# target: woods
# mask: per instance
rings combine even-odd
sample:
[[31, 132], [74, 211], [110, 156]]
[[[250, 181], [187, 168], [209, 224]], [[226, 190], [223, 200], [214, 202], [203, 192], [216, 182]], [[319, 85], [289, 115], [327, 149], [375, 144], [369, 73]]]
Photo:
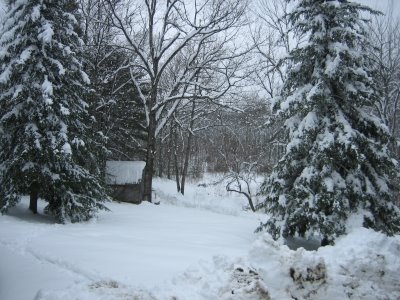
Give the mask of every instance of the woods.
[[232, 299], [249, 300], [312, 299], [400, 299], [398, 276], [400, 272], [400, 115], [400, 2], [387, 0], [0, 0], [0, 299], [21, 300], [47, 300], [84, 299], [91, 300]]

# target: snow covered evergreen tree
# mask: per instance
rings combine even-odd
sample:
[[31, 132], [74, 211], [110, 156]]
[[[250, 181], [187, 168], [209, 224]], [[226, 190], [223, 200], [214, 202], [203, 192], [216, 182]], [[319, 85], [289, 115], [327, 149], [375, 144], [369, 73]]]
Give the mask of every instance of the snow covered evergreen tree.
[[367, 56], [369, 44], [365, 26], [366, 20], [362, 18], [363, 12], [376, 13], [366, 6], [344, 0], [300, 0], [289, 16], [295, 31], [308, 36], [308, 42], [291, 52], [289, 57], [291, 67], [280, 98], [272, 106], [286, 120], [285, 125], [289, 131], [290, 140], [284, 156], [274, 168], [270, 176], [262, 185], [261, 192], [267, 199], [259, 206], [272, 215], [271, 219], [260, 226], [259, 230], [266, 229], [276, 239], [280, 237], [317, 235], [322, 238], [323, 243], [333, 243], [336, 237], [346, 232], [346, 221], [351, 214], [355, 213], [363, 215], [363, 225], [391, 235], [400, 231], [400, 210], [393, 203], [393, 193], [396, 188], [395, 180], [398, 176], [398, 167], [388, 150], [389, 132], [380, 119], [372, 115], [372, 107], [379, 94], [372, 78], [371, 64]]
[[83, 43], [80, 37], [78, 20], [78, 6], [75, 0], [9, 0], [9, 9], [4, 22], [0, 38], [0, 172], [0, 209], [3, 214], [18, 202], [22, 194], [29, 194], [31, 198], [30, 209], [37, 213], [37, 198], [41, 197], [48, 202], [46, 211], [54, 216], [59, 222], [87, 220], [95, 214], [98, 209], [106, 209], [103, 203], [107, 198], [93, 152], [93, 135], [90, 129], [92, 120], [87, 111], [87, 105], [83, 99], [87, 91], [88, 77], [82, 69], [81, 50]]

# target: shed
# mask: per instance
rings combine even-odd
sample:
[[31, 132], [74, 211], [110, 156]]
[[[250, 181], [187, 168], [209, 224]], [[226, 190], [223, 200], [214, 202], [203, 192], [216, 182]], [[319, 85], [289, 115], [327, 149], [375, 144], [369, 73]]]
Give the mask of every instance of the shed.
[[128, 202], [138, 204], [141, 202], [142, 195], [143, 173], [146, 163], [143, 161], [106, 161], [106, 182], [112, 189], [112, 196], [115, 200], [124, 202]]

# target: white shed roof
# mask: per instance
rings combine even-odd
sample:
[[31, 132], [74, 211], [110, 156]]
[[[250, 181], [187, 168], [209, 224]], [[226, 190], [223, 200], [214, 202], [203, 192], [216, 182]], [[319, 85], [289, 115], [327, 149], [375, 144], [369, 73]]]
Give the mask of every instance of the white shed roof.
[[142, 178], [142, 173], [144, 168], [146, 164], [144, 161], [106, 161], [106, 184], [115, 184], [119, 185], [140, 183], [139, 182]]

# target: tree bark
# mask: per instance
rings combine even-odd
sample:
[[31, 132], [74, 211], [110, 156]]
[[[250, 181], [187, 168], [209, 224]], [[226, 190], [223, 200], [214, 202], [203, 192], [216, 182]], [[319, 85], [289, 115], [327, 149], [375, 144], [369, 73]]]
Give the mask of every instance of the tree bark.
[[249, 205], [252, 211], [254, 212], [256, 211], [252, 200], [251, 196], [245, 192], [240, 191], [227, 187], [227, 191], [232, 192], [236, 192], [243, 195], [247, 198]]
[[173, 143], [173, 125], [171, 121], [170, 128], [169, 139], [167, 153], [168, 157], [167, 168], [167, 178], [170, 179], [171, 179], [171, 151]]
[[162, 149], [163, 151], [162, 143], [162, 139], [160, 136], [159, 140], [158, 155], [158, 175], [160, 178], [163, 177], [164, 164], [163, 160]]
[[150, 112], [149, 115], [148, 135], [147, 142], [146, 165], [144, 170], [143, 193], [142, 200], [145, 201], [152, 202], [152, 184], [154, 165], [155, 153], [155, 149], [156, 135], [155, 137], [156, 129], [156, 116], [154, 112]]
[[192, 140], [194, 124], [195, 105], [195, 101], [193, 101], [192, 105], [191, 118], [188, 133], [187, 143], [185, 151], [185, 155], [184, 164], [182, 172], [181, 189], [180, 191], [182, 195], [184, 195], [185, 189], [185, 184], [189, 163], [190, 155]]
[[167, 179], [171, 179], [171, 148], [169, 148], [168, 151], [168, 155], [167, 170]]
[[37, 182], [33, 182], [30, 187], [30, 200], [29, 209], [35, 214], [37, 214], [37, 206], [38, 198], [39, 186]]
[[179, 178], [179, 170], [178, 163], [177, 154], [175, 151], [174, 155], [175, 159], [175, 176], [177, 188], [177, 189], [178, 194], [181, 190]]
[[179, 168], [177, 150], [178, 152], [178, 134], [176, 130], [174, 132], [174, 142], [175, 140], [174, 147], [174, 153], [175, 171], [175, 176], [177, 188], [177, 189], [178, 194], [181, 190], [179, 176]]

